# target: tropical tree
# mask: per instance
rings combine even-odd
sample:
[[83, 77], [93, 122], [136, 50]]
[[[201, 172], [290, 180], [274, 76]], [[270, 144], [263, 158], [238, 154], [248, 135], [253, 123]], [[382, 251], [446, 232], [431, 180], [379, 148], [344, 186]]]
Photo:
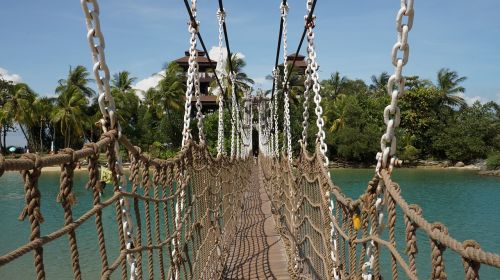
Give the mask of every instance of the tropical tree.
[[181, 67], [175, 62], [170, 62], [165, 68], [163, 73], [159, 74], [162, 78], [156, 87], [156, 94], [157, 102], [161, 107], [164, 113], [168, 115], [172, 110], [179, 111], [182, 107], [183, 101], [183, 97], [185, 93], [186, 87], [183, 81], [184, 79], [184, 74]]
[[70, 147], [72, 138], [82, 138], [84, 135], [84, 127], [88, 117], [85, 113], [85, 108], [88, 103], [88, 100], [81, 90], [77, 86], [71, 85], [64, 88], [58, 97], [56, 107], [53, 112], [51, 118], [52, 121], [59, 124], [60, 130], [64, 137], [64, 143], [65, 147]]
[[443, 68], [438, 71], [437, 76], [437, 87], [439, 92], [440, 98], [440, 104], [451, 107], [462, 106], [466, 104], [465, 100], [459, 94], [465, 92], [465, 88], [459, 84], [463, 83], [467, 78], [465, 77], [460, 77], [456, 71], [452, 71], [447, 68]]
[[54, 98], [44, 97], [40, 97], [42, 98], [37, 98], [33, 104], [31, 112], [31, 118], [33, 121], [33, 125], [32, 130], [37, 130], [38, 138], [38, 144], [35, 145], [38, 151], [42, 152], [44, 147], [44, 140], [47, 129], [50, 125], [51, 116], [53, 109], [53, 104], [56, 100]]
[[[231, 81], [229, 74], [231, 69], [230, 66], [230, 60], [231, 62], [232, 68], [235, 74], [235, 84], [236, 92], [237, 96], [242, 96], [246, 92], [250, 91], [254, 82], [253, 80], [248, 77], [246, 73], [243, 72], [243, 68], [246, 66], [246, 62], [240, 57], [236, 54], [232, 54], [231, 58], [227, 57], [224, 63], [224, 67], [222, 72], [221, 83], [224, 88], [224, 92], [226, 95], [224, 98], [228, 101], [230, 99], [232, 94]], [[217, 94], [220, 90], [215, 80], [211, 82], [210, 88], [212, 89], [212, 93]]]
[[330, 78], [321, 82], [322, 90], [326, 93], [325, 97], [330, 98], [334, 98], [342, 92], [349, 80], [345, 76], [341, 76], [339, 72], [337, 70], [335, 73], [331, 74]]
[[17, 122], [28, 144], [28, 146], [33, 148], [35, 146], [33, 140], [31, 133], [30, 134], [33, 123], [32, 115], [30, 114], [32, 105], [35, 100], [37, 95], [27, 84], [23, 83], [19, 83], [17, 84], [13, 84], [9, 87], [6, 100], [4, 106], [4, 113], [6, 118], [11, 118], [16, 122]]
[[90, 77], [89, 79], [90, 74], [84, 66], [78, 65], [74, 69], [70, 66], [67, 79], [61, 79], [58, 81], [58, 85], [56, 89], [56, 93], [60, 94], [65, 91], [70, 87], [73, 86], [79, 91], [87, 98], [91, 98], [95, 95], [95, 91], [87, 85], [93, 81]]
[[390, 77], [390, 75], [386, 72], [382, 72], [379, 76], [373, 75], [371, 77], [372, 84], [369, 87], [372, 93], [380, 94], [384, 94], [386, 91], [388, 81]]

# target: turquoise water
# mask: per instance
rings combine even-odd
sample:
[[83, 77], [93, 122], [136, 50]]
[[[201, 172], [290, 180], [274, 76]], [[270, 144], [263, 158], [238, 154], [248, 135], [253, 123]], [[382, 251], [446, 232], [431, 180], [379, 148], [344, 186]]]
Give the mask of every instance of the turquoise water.
[[[500, 249], [500, 178], [477, 176], [474, 172], [406, 169], [395, 171], [394, 180], [400, 183], [403, 195], [409, 203], [417, 203], [423, 208], [425, 217], [430, 221], [440, 221], [446, 224], [451, 234], [458, 240], [474, 239], [480, 243], [483, 249], [498, 253]], [[17, 219], [24, 206], [23, 184], [19, 173], [7, 172], [0, 179], [0, 256], [28, 242], [30, 229], [28, 221], [19, 222]], [[59, 189], [59, 173], [44, 173], [40, 180], [40, 189], [42, 196], [42, 211], [45, 221], [42, 226], [42, 234], [48, 234], [63, 225], [63, 209], [55, 200]], [[77, 230], [77, 235], [83, 279], [97, 279], [100, 271], [100, 261], [94, 219], [92, 218]], [[72, 279], [72, 275], [67, 237], [45, 245], [44, 255], [47, 279]], [[358, 197], [364, 190], [374, 171], [359, 169], [341, 169], [331, 171], [335, 182], [350, 196]], [[0, 279], [34, 279], [34, 269], [32, 263], [32, 252], [9, 264], [0, 268]], [[91, 192], [85, 189], [87, 173], [76, 173], [74, 191], [77, 198], [77, 203], [74, 208], [74, 217], [78, 217], [93, 204]], [[117, 230], [113, 206], [103, 212], [108, 253], [110, 257], [110, 261], [116, 257], [118, 251]], [[419, 278], [428, 280], [429, 245], [425, 236], [419, 233], [419, 255], [418, 264]], [[446, 270], [450, 279], [463, 279], [463, 269], [459, 258], [447, 250], [444, 257], [446, 261]], [[483, 265], [480, 270], [482, 279], [500, 279], [500, 270], [495, 270]], [[398, 234], [398, 247], [404, 252], [403, 235]], [[384, 279], [391, 279], [388, 266], [383, 266]], [[108, 188], [103, 198], [109, 197], [112, 191]], [[403, 227], [401, 218], [398, 226]]]
[[[482, 248], [491, 252], [500, 253], [500, 178], [476, 175], [474, 171], [444, 170], [398, 169], [393, 174], [393, 180], [400, 184], [402, 195], [408, 203], [421, 205], [424, 217], [430, 222], [440, 221], [446, 225], [451, 235], [459, 241], [473, 239], [480, 243]], [[356, 198], [365, 191], [368, 181], [373, 177], [373, 170], [363, 169], [338, 169], [331, 172], [333, 180], [347, 195]], [[419, 230], [417, 236], [419, 252], [417, 258], [417, 272], [420, 279], [430, 279], [430, 245], [427, 237]], [[444, 255], [446, 271], [449, 279], [464, 279], [464, 275], [462, 263], [455, 253], [447, 249]], [[404, 224], [401, 211], [397, 211], [396, 229], [398, 249], [400, 253], [405, 253]], [[487, 279], [496, 280], [500, 279], [500, 269], [494, 269], [482, 264], [480, 271], [481, 279]], [[382, 256], [382, 272], [385, 279], [392, 279], [390, 267], [389, 254], [384, 250]], [[399, 273], [400, 278], [405, 280], [404, 273], [400, 268]], [[387, 238], [387, 231], [385, 231], [385, 238]]]

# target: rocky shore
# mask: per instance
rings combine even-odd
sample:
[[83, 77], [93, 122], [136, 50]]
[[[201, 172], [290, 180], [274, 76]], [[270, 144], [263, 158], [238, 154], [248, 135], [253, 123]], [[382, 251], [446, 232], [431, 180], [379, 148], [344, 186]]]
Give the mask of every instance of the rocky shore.
[[[417, 168], [440, 169], [469, 170], [477, 171], [479, 175], [492, 176], [496, 176], [500, 177], [500, 170], [487, 170], [485, 160], [477, 160], [472, 163], [467, 165], [462, 162], [458, 162], [454, 164], [448, 160], [441, 161], [429, 160], [418, 160], [410, 163], [408, 162], [403, 162], [402, 168]], [[330, 162], [329, 168], [375, 168], [375, 165], [370, 165], [361, 163], [345, 161], [338, 160], [334, 160]]]

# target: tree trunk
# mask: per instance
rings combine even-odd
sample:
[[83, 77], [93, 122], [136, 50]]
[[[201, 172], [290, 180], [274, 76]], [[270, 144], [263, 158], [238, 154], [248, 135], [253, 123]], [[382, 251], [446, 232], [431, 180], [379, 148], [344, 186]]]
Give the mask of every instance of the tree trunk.
[[6, 137], [8, 129], [9, 128], [4, 128], [3, 131], [3, 141], [5, 152], [7, 152], [6, 149], [7, 148], [6, 143]]
[[42, 137], [43, 125], [43, 121], [41, 121], [40, 124], [40, 135], [39, 133], [40, 141], [40, 152], [43, 152], [43, 142]]
[[1, 127], [0, 125], [0, 152], [3, 154], [5, 150], [4, 143], [1, 138], [4, 128], [3, 124]]
[[29, 150], [30, 144], [29, 137], [27, 135], [22, 125], [20, 123], [19, 126], [20, 127], [23, 134], [26, 140], [28, 148]]

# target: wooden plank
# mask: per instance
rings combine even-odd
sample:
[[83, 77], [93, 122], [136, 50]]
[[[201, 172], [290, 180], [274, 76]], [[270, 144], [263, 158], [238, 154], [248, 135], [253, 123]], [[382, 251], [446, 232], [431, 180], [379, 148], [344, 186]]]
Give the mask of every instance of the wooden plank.
[[[287, 268], [288, 267], [286, 254], [284, 246], [280, 236], [275, 229], [275, 223], [271, 211], [271, 203], [264, 189], [259, 180], [259, 176], [252, 176], [253, 187], [244, 194], [244, 207], [237, 230], [235, 243], [231, 246], [228, 261], [223, 279], [290, 279]], [[255, 166], [252, 174], [258, 174], [257, 166]]]

